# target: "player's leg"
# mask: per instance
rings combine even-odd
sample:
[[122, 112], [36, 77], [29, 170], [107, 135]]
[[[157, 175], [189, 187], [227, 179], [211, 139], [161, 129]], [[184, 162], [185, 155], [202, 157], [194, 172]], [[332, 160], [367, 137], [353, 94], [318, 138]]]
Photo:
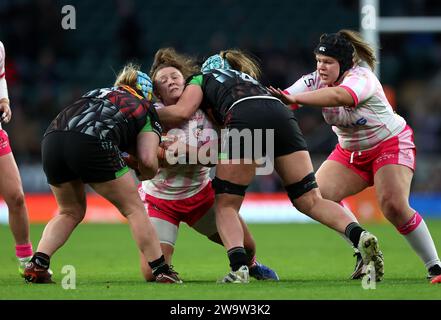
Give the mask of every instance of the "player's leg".
[[275, 159], [275, 167], [283, 182], [290, 198], [298, 210], [314, 219], [339, 232], [344, 232], [347, 225], [353, 222], [352, 217], [346, 213], [342, 207], [335, 203], [328, 200], [323, 199], [316, 183], [312, 165], [308, 151], [299, 151], [287, 155], [281, 156]]
[[[270, 268], [262, 264], [256, 260], [256, 245], [252, 235], [248, 227], [242, 217], [239, 214], [239, 218], [244, 232], [244, 246], [248, 259], [248, 264], [250, 275], [258, 280], [280, 280], [276, 272]], [[215, 218], [215, 212], [212, 206], [201, 218], [194, 223], [191, 227], [201, 234], [205, 235], [209, 239], [214, 242], [223, 246], [222, 241], [217, 230]]]
[[277, 281], [279, 280], [279, 276], [274, 270], [258, 261], [256, 258], [256, 244], [254, 239], [247, 225], [241, 216], [239, 214], [239, 218], [244, 232], [244, 247], [247, 253], [249, 261], [249, 272], [250, 276], [258, 280], [268, 280]]
[[[178, 231], [178, 226], [166, 220], [154, 217], [150, 214], [150, 219], [158, 235], [162, 252], [164, 256], [166, 262], [170, 267], [172, 263], [172, 258], [174, 251], [174, 247], [176, 242]], [[143, 276], [146, 281], [155, 281], [155, 278], [153, 274], [152, 269], [148, 263], [146, 263], [146, 259], [141, 251], [140, 254], [140, 261], [141, 271]]]
[[[146, 259], [143, 253], [141, 251], [140, 254], [140, 261], [141, 271], [144, 278], [146, 282], [151, 282], [155, 281], [155, 277], [153, 274], [152, 268], [146, 263]], [[174, 252], [174, 246], [164, 243], [160, 243], [160, 246], [164, 256], [165, 260], [166, 263], [170, 266], [171, 266], [172, 260], [172, 256]]]
[[420, 214], [410, 207], [408, 199], [409, 199], [410, 187], [413, 176], [413, 171], [409, 167], [395, 164], [390, 164], [380, 167], [374, 176], [377, 195], [381, 208], [385, 216], [405, 238], [413, 249], [422, 260], [429, 273], [429, 279], [441, 274], [441, 264], [438, 256], [437, 251], [428, 228]]
[[337, 202], [341, 201], [348, 196], [356, 194], [360, 192], [369, 186], [369, 183], [359, 175], [342, 164], [333, 160], [325, 160], [317, 171], [316, 175], [317, 183], [323, 198]]
[[[348, 163], [348, 160], [343, 158], [336, 148], [331, 155], [334, 159], [324, 161], [318, 170], [316, 174], [317, 183], [323, 198], [339, 203], [348, 196], [356, 194], [360, 192], [369, 186], [366, 175], [364, 179], [361, 172], [357, 173], [346, 166], [342, 163]], [[359, 279], [365, 274], [365, 267], [361, 255], [344, 233], [338, 233], [354, 248], [356, 260], [354, 270], [350, 276], [350, 279]], [[346, 212], [352, 216], [354, 222], [358, 222], [354, 214], [345, 208]]]
[[52, 256], [67, 240], [72, 232], [83, 219], [86, 211], [86, 196], [84, 184], [79, 180], [69, 182], [58, 185], [52, 185], [50, 186], [59, 207], [59, 214], [50, 220], [44, 229], [42, 237], [37, 247], [37, 251], [46, 253], [48, 256]]
[[275, 159], [275, 168], [283, 181], [289, 197], [293, 204], [298, 210], [316, 220], [337, 231], [346, 235], [351, 241], [353, 245], [359, 249], [362, 255], [364, 263], [368, 264], [372, 261], [375, 265], [377, 280], [381, 280], [383, 275], [383, 259], [378, 247], [378, 242], [377, 238], [363, 229], [358, 223], [354, 221], [351, 215], [346, 212], [344, 208], [332, 201], [323, 199], [316, 183], [312, 165], [308, 151], [298, 151], [286, 155], [280, 156]]
[[100, 183], [90, 183], [91, 187], [99, 194], [116, 206], [121, 213], [126, 217], [136, 243], [148, 262], [152, 269], [157, 281], [158, 281], [158, 275], [161, 279], [164, 275], [170, 276], [170, 282], [180, 283], [182, 281], [178, 278], [175, 278], [166, 262], [162, 252], [157, 234], [149, 218], [146, 213], [145, 207], [139, 197], [137, 187], [132, 176], [126, 173], [116, 179]]
[[30, 241], [28, 215], [20, 175], [15, 161], [12, 152], [9, 152], [3, 155], [0, 155], [0, 170], [1, 174], [0, 185], [0, 194], [4, 199], [8, 208], [9, 216], [9, 225], [15, 241], [15, 251], [19, 264], [19, 273], [23, 275], [25, 264], [29, 261], [33, 254], [32, 245]]
[[[197, 194], [189, 198], [184, 200], [186, 208], [191, 211], [184, 215], [185, 216], [184, 221], [190, 226], [198, 232], [206, 236], [212, 241], [221, 245], [224, 245], [217, 230], [216, 221], [216, 217], [214, 207], [215, 192], [210, 181], [210, 183]], [[240, 215], [238, 215], [240, 221], [244, 232], [244, 246], [250, 261], [252, 264], [255, 254], [255, 242], [247, 226]]]
[[244, 232], [239, 217], [239, 212], [245, 193], [247, 187], [254, 177], [256, 164], [244, 164], [242, 159], [240, 164], [224, 163], [218, 164], [216, 168], [216, 176], [212, 183], [216, 194], [215, 208], [216, 216], [216, 223], [219, 234], [226, 249], [232, 271], [224, 278], [224, 282], [235, 282], [244, 283], [248, 282], [248, 259], [246, 251], [244, 247]]
[[46, 226], [44, 230], [36, 251], [31, 260], [32, 263], [26, 267], [25, 272], [26, 281], [40, 283], [48, 283], [52, 282], [48, 271], [51, 257], [67, 240], [75, 228], [83, 220], [86, 210], [86, 197], [84, 185], [79, 179], [73, 181], [64, 183], [57, 185], [51, 185], [51, 189], [56, 199], [59, 209], [59, 214], [51, 219]]

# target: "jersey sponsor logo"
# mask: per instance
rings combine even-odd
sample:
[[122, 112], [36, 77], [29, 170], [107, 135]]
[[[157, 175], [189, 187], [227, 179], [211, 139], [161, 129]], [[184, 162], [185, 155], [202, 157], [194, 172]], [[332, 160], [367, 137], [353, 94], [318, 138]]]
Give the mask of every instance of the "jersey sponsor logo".
[[362, 126], [366, 124], [367, 123], [367, 119], [363, 117], [359, 119], [358, 119], [355, 124], [355, 125], [360, 126]]
[[339, 127], [345, 128], [349, 128], [363, 126], [367, 124], [367, 119], [363, 117], [361, 118], [360, 118], [354, 122], [352, 122], [348, 124], [337, 123], [331, 123]]

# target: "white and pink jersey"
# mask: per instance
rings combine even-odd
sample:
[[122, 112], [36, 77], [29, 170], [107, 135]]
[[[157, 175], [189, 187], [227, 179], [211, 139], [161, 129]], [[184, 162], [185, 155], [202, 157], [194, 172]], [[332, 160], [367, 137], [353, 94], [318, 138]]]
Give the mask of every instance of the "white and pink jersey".
[[0, 79], [5, 77], [5, 51], [3, 43], [0, 40]]
[[[397, 135], [404, 129], [406, 122], [403, 118], [394, 112], [386, 97], [382, 87], [379, 81], [373, 72], [368, 68], [360, 66], [355, 66], [349, 70], [339, 87], [343, 88], [349, 92], [353, 98], [355, 102], [354, 106], [326, 107], [322, 109], [322, 113], [326, 122], [332, 126], [333, 131], [337, 134], [340, 146], [345, 149], [351, 151], [357, 151], [369, 149], [388, 139]], [[284, 91], [294, 94], [325, 88], [327, 86], [322, 83], [317, 71], [304, 76]]]
[[[144, 192], [154, 197], [169, 200], [179, 200], [188, 198], [196, 194], [200, 191], [208, 184], [210, 180], [209, 176], [210, 168], [200, 165], [194, 164], [177, 164], [169, 167], [159, 169], [155, 177], [150, 180], [143, 181], [142, 185]], [[213, 140], [218, 138], [215, 127], [202, 110], [197, 110], [190, 120], [179, 128], [181, 133], [178, 137], [181, 141], [184, 141], [191, 146], [199, 147]]]
[[[5, 76], [5, 51], [3, 43], [0, 40], [0, 99], [4, 98], [8, 98], [8, 94]], [[0, 129], [2, 128], [0, 123]]]

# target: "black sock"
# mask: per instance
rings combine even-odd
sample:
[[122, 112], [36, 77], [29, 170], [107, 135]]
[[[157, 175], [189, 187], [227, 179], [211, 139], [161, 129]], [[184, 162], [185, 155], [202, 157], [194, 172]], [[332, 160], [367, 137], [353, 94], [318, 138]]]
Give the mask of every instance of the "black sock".
[[365, 231], [358, 223], [354, 222], [352, 222], [346, 227], [345, 231], [345, 235], [350, 239], [356, 249], [358, 246], [359, 240], [362, 232]]
[[248, 265], [248, 258], [245, 249], [242, 247], [235, 247], [227, 251], [227, 253], [230, 261], [230, 266], [232, 270], [233, 271], [237, 271], [240, 267], [244, 265]]
[[47, 269], [49, 268], [50, 262], [50, 258], [47, 254], [40, 252], [35, 252], [35, 253], [31, 259], [31, 263], [32, 262], [42, 268]]
[[251, 266], [254, 261], [255, 257], [255, 251], [250, 249], [245, 249], [247, 256], [247, 262], [248, 260], [247, 265], [250, 266]]
[[156, 260], [153, 261], [148, 263], [152, 270], [154, 276], [156, 276], [161, 273], [166, 273], [169, 271], [169, 267], [167, 263], [166, 265], [165, 259], [163, 254], [161, 257]]

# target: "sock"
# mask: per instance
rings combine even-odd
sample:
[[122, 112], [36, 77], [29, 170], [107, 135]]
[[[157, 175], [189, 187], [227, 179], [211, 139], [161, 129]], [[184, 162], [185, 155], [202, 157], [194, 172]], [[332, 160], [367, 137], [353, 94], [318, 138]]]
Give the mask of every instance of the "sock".
[[253, 250], [245, 249], [247, 256], [248, 262], [247, 264], [250, 268], [254, 266], [256, 262], [255, 251]]
[[256, 257], [254, 255], [250, 258], [248, 255], [248, 264], [247, 264], [249, 268], [251, 268], [255, 266], [256, 266]]
[[410, 245], [413, 249], [418, 255], [424, 263], [426, 268], [428, 269], [436, 264], [440, 265], [441, 264], [433, 241], [430, 233], [424, 221], [420, 215], [416, 211], [411, 219], [404, 225], [396, 229], [406, 238], [406, 239]]
[[47, 254], [40, 252], [36, 252], [31, 259], [31, 263], [32, 262], [40, 267], [44, 269], [48, 269], [50, 264], [50, 258]]
[[167, 263], [166, 265], [165, 259], [163, 254], [161, 257], [151, 262], [148, 262], [148, 263], [152, 270], [153, 275], [156, 276], [161, 273], [166, 273], [169, 271], [169, 267]]
[[346, 227], [345, 232], [345, 236], [349, 238], [353, 245], [353, 246], [357, 248], [358, 246], [359, 240], [362, 232], [365, 231], [358, 223], [354, 222], [352, 222]]
[[227, 253], [230, 261], [230, 266], [232, 270], [233, 271], [237, 271], [240, 267], [244, 265], [248, 265], [248, 260], [245, 249], [242, 247], [236, 247], [229, 249]]
[[[351, 240], [343, 233], [340, 233], [339, 231], [339, 233], [348, 244], [351, 245], [354, 250], [355, 253], [359, 253], [357, 246], [354, 246]], [[343, 202], [341, 201], [337, 203], [344, 208], [346, 213], [348, 214], [353, 218], [354, 222], [357, 222], [358, 224], [358, 221], [355, 216], [349, 209], [345, 207]]]
[[27, 243], [29, 244], [20, 245], [16, 245], [15, 247], [16, 257], [19, 258], [23, 258], [32, 257], [33, 253], [32, 247], [32, 243]]

